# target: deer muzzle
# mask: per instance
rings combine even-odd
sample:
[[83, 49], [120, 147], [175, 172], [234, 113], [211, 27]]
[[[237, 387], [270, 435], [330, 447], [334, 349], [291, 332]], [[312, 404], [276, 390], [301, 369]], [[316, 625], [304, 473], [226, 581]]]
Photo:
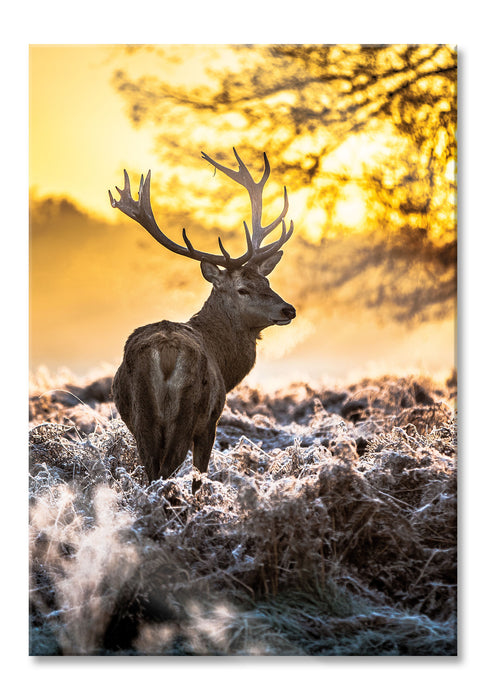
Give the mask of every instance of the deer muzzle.
[[289, 304], [285, 304], [281, 310], [281, 314], [284, 318], [276, 319], [273, 321], [275, 325], [287, 325], [294, 319], [296, 315], [296, 311], [294, 307]]

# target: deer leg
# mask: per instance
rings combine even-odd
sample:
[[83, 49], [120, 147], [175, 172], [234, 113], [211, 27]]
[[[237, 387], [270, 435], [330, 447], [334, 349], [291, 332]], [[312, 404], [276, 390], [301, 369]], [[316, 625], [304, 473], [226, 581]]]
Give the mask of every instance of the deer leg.
[[138, 445], [141, 462], [145, 467], [149, 482], [156, 481], [159, 477], [161, 444], [157, 444], [147, 445], [144, 443]]
[[148, 478], [150, 482], [154, 481], [160, 478], [166, 479], [170, 477], [174, 471], [183, 462], [188, 450], [190, 446], [190, 438], [182, 439], [174, 435], [172, 440], [167, 441], [166, 436], [166, 432], [162, 426], [160, 429], [144, 434], [143, 439], [136, 442], [139, 443], [139, 450], [142, 461], [146, 468]]
[[[209, 426], [204, 434], [197, 436], [195, 436], [193, 446], [193, 464], [195, 469], [202, 473], [207, 471], [212, 449], [214, 443], [216, 430], [216, 422], [215, 422]], [[193, 477], [192, 490], [193, 494], [201, 487], [201, 479]]]
[[159, 462], [159, 476], [161, 476], [165, 479], [169, 478], [172, 474], [184, 461], [190, 446], [190, 442], [188, 440], [178, 441], [179, 442], [169, 444]]
[[210, 457], [215, 435], [215, 431], [212, 431], [211, 434], [200, 438], [195, 438], [193, 449], [193, 463], [195, 468], [202, 472], [207, 472]]

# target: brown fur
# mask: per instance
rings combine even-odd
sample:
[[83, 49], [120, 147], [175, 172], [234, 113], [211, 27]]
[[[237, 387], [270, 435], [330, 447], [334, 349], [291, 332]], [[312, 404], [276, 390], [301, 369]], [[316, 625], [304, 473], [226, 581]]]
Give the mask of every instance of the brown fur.
[[204, 261], [201, 266], [204, 277], [213, 284], [213, 289], [203, 308], [186, 323], [163, 321], [136, 329], [126, 341], [123, 361], [114, 378], [113, 387], [114, 400], [121, 416], [135, 437], [141, 458], [150, 480], [168, 477], [183, 461], [189, 449], [193, 449], [193, 465], [202, 472], [207, 470], [218, 420], [224, 407], [226, 393], [235, 387], [253, 367], [256, 356], [256, 341], [262, 329], [273, 324], [287, 324], [295, 315], [295, 309], [280, 298], [270, 287], [266, 278], [281, 257], [281, 251], [259, 266], [249, 264], [237, 270], [224, 270]]

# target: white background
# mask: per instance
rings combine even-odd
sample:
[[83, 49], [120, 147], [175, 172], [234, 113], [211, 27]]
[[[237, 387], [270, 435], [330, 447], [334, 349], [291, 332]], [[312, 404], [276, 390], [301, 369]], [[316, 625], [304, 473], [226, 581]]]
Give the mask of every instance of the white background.
[[[485, 449], [483, 442], [486, 427], [485, 386], [485, 222], [486, 180], [484, 172], [486, 135], [484, 22], [480, 2], [470, 0], [454, 3], [449, 0], [332, 2], [304, 0], [292, 3], [249, 0], [237, 3], [226, 0], [182, 0], [178, 3], [149, 0], [140, 2], [84, 0], [80, 3], [22, 0], [2, 6], [1, 136], [1, 288], [2, 310], [0, 374], [3, 392], [1, 403], [2, 508], [0, 660], [5, 697], [64, 698], [142, 698], [146, 696], [178, 698], [302, 698], [374, 698], [455, 699], [484, 697], [484, 592]], [[447, 43], [459, 46], [459, 215], [458, 219], [459, 261], [458, 356], [460, 445], [460, 616], [459, 658], [280, 658], [276, 659], [190, 658], [28, 658], [27, 625], [28, 567], [27, 560], [27, 423], [28, 335], [28, 45], [49, 44], [123, 43]]]

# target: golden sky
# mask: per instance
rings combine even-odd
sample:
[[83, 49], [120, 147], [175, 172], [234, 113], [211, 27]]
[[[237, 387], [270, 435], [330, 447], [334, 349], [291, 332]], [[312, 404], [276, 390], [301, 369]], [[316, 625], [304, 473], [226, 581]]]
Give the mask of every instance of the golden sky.
[[120, 181], [120, 174], [128, 162], [134, 170], [146, 171], [154, 159], [152, 134], [147, 130], [135, 130], [124, 115], [122, 99], [109, 84], [114, 67], [108, 62], [112, 49], [104, 46], [30, 46], [30, 185], [38, 196], [58, 194], [69, 195], [83, 207], [111, 220], [118, 218], [108, 202], [107, 189]]
[[[157, 246], [147, 233], [110, 206], [107, 191], [123, 184], [123, 168], [132, 175], [132, 191], [136, 191], [136, 177], [152, 168], [153, 191], [163, 205], [165, 196], [185, 210], [189, 201], [197, 202], [208, 226], [223, 226], [241, 236], [247, 202], [243, 196], [226, 209], [215, 212], [211, 197], [222, 184], [200, 158], [199, 145], [212, 135], [202, 121], [195, 124], [183, 151], [190, 154], [190, 179], [183, 191], [176, 191], [172, 177], [189, 177], [183, 165], [170, 168], [159, 162], [156, 137], [162, 127], [149, 121], [136, 128], [129, 119], [125, 100], [113, 85], [114, 70], [129, 68], [137, 75], [160, 76], [161, 62], [152, 52], [124, 54], [116, 47], [96, 45], [30, 46], [30, 129], [31, 247], [30, 270], [30, 339], [32, 371], [45, 364], [52, 372], [63, 366], [82, 374], [106, 364], [115, 367], [120, 360], [125, 340], [134, 327], [163, 318], [184, 320], [197, 311], [209, 291], [195, 263], [178, 258]], [[293, 186], [283, 173], [269, 184], [269, 207], [281, 207], [282, 184], [288, 185], [291, 218], [303, 224], [286, 246], [284, 258], [270, 280], [274, 289], [297, 307], [297, 318], [289, 327], [267, 329], [260, 344], [256, 367], [249, 379], [260, 380], [342, 378], [393, 371], [421, 371], [427, 373], [448, 373], [454, 364], [455, 319], [451, 315], [412, 326], [380, 319], [372, 309], [359, 310], [345, 300], [328, 302], [327, 293], [310, 295], [302, 281], [310, 271], [299, 262], [302, 251], [297, 236], [318, 244], [327, 216], [321, 203], [309, 188]], [[362, 160], [393, 146], [386, 129], [371, 138], [355, 134], [329, 157], [328, 166], [338, 168], [345, 162], [348, 176], [359, 176]], [[175, 46], [163, 66], [163, 79], [191, 86], [199, 83], [210, 47]], [[366, 216], [366, 199], [359, 187], [351, 183], [344, 189], [333, 213], [346, 232], [361, 226]], [[185, 220], [154, 207], [162, 229], [178, 241]], [[223, 47], [216, 47], [219, 62], [229, 68], [232, 54]], [[238, 237], [229, 245], [232, 253], [239, 254]], [[192, 223], [196, 244], [203, 231]], [[228, 147], [226, 163], [233, 168], [232, 152]], [[352, 298], [357, 289], [343, 287], [345, 294]], [[238, 138], [237, 119], [230, 138]], [[243, 132], [236, 147], [245, 143]], [[330, 258], [329, 267], [339, 262]]]

